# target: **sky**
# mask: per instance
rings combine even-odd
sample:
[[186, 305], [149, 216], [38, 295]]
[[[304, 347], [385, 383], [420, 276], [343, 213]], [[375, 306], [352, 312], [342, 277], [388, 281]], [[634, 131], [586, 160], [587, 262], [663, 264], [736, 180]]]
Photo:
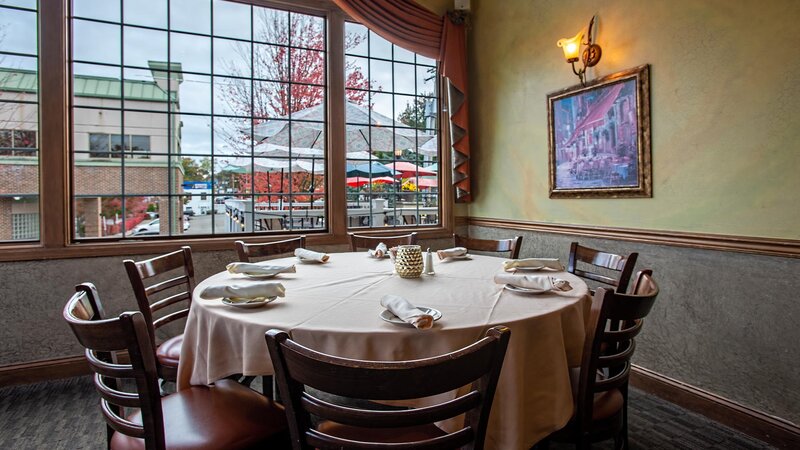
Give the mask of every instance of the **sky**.
[[[214, 135], [214, 153], [229, 153], [233, 152], [230, 136], [243, 128], [250, 128], [247, 119], [215, 118], [213, 131], [209, 115], [213, 108], [214, 114], [236, 114], [241, 108], [231, 108], [230, 86], [241, 86], [236, 80], [222, 77], [234, 73], [251, 74], [250, 61], [240, 55], [251, 52], [250, 43], [233, 40], [228, 38], [251, 40], [251, 6], [217, 0], [171, 0], [169, 15], [166, 0], [127, 0], [120, 12], [120, 2], [104, 0], [73, 0], [74, 17], [116, 22], [124, 15], [125, 25], [73, 19], [73, 60], [86, 62], [73, 64], [74, 74], [108, 77], [119, 79], [122, 73], [126, 79], [148, 81], [154, 80], [147, 64], [151, 60], [180, 62], [184, 71], [200, 72], [196, 74], [184, 74], [179, 90], [181, 112], [203, 114], [199, 116], [182, 114], [182, 153], [209, 155]], [[414, 99], [413, 94], [431, 94], [435, 92], [435, 81], [428, 67], [415, 65], [415, 55], [390, 43], [373, 33], [369, 33], [369, 39], [364, 38], [359, 45], [346, 50], [347, 63], [369, 76], [373, 89], [398, 94], [376, 93], [370, 99], [375, 112], [394, 118]], [[0, 15], [0, 51], [28, 54], [36, 54], [36, 13], [4, 9]], [[35, 58], [5, 55], [0, 55], [0, 66], [27, 69], [36, 68]], [[253, 35], [256, 40], [266, 35], [263, 28], [271, 26], [256, 12], [253, 22]], [[0, 0], [0, 4], [33, 8], [36, 0]], [[368, 29], [358, 24], [347, 23], [346, 32], [366, 36]], [[306, 15], [316, 29], [324, 30], [324, 19]], [[416, 55], [416, 63], [434, 66], [436, 61]], [[377, 58], [391, 58], [393, 51], [395, 62], [367, 59], [368, 51], [370, 56]], [[256, 42], [254, 52], [263, 51], [269, 44]], [[194, 35], [189, 33], [209, 34], [213, 25], [214, 37]], [[245, 95], [250, 95], [248, 80]], [[169, 17], [171, 32], [166, 31]], [[279, 15], [286, 21], [285, 12]], [[213, 86], [211, 72], [215, 74]]]

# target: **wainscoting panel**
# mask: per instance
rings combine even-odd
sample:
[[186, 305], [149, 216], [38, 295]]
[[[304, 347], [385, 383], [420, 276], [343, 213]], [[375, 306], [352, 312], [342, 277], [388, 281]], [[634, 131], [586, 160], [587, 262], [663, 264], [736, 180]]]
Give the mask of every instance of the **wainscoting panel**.
[[770, 415], [779, 417], [795, 424], [800, 423], [800, 372], [796, 363], [800, 360], [800, 327], [797, 323], [800, 319], [800, 259], [666, 245], [526, 230], [523, 222], [516, 230], [513, 223], [503, 223], [503, 228], [478, 226], [471, 223], [469, 235], [480, 238], [505, 238], [515, 235], [524, 235], [521, 257], [558, 257], [566, 264], [571, 241], [578, 241], [585, 245], [621, 254], [639, 252], [639, 259], [635, 270], [651, 268], [661, 289], [656, 305], [646, 321], [634, 358], [635, 364]]

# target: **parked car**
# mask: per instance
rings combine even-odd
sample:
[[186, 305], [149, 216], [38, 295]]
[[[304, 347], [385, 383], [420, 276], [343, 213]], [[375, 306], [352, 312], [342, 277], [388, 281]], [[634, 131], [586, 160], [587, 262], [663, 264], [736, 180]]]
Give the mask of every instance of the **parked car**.
[[184, 215], [187, 216], [193, 216], [196, 214], [191, 206], [185, 206], [184, 209]]
[[160, 229], [160, 219], [155, 219], [148, 222], [147, 223], [143, 222], [137, 225], [132, 235], [136, 236], [141, 235], [147, 235], [158, 234]]
[[[151, 221], [144, 224], [144, 222], [138, 225], [134, 230], [131, 236], [156, 235], [160, 234], [160, 219], [155, 219]], [[183, 222], [183, 231], [187, 231], [191, 225], [186, 217]]]

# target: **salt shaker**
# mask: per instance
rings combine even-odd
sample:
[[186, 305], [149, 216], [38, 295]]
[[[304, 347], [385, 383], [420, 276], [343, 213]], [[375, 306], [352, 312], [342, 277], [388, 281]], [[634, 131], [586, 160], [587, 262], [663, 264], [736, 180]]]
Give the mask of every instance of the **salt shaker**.
[[428, 275], [434, 275], [433, 261], [433, 257], [430, 248], [428, 248], [425, 257], [425, 262], [424, 273]]

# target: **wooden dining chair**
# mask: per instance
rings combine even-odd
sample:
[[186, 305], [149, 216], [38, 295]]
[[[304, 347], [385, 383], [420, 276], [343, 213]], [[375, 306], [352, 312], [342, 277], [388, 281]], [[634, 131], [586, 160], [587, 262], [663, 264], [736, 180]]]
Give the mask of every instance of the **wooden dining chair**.
[[306, 236], [302, 235], [294, 238], [278, 241], [263, 243], [248, 244], [242, 241], [235, 241], [235, 245], [238, 257], [240, 262], [251, 262], [251, 258], [259, 258], [275, 256], [289, 253], [293, 253], [295, 249], [301, 248], [305, 248], [306, 244]]
[[[275, 330], [267, 332], [266, 337], [271, 359], [275, 368], [279, 392], [286, 408], [293, 449], [334, 448], [363, 449], [410, 449], [421, 448], [452, 449], [459, 448], [482, 449], [492, 402], [511, 332], [506, 326], [490, 328], [483, 339], [458, 351], [437, 357], [408, 361], [366, 361], [341, 358], [317, 352], [292, 341], [286, 332]], [[334, 404], [311, 393], [319, 391], [352, 399], [370, 399], [376, 401], [416, 399], [450, 391], [471, 384], [468, 392], [452, 400], [425, 407], [397, 410], [373, 410]], [[465, 414], [464, 427], [448, 434], [433, 423], [456, 417]], [[311, 415], [322, 419], [317, 427], [312, 426]], [[317, 390], [309, 392], [304, 386]]]
[[627, 424], [628, 384], [632, 357], [636, 346], [634, 338], [641, 332], [643, 320], [649, 313], [659, 293], [659, 289], [649, 269], [639, 272], [633, 294], [624, 294], [602, 288], [597, 289], [592, 301], [589, 326], [583, 352], [583, 356], [578, 377], [573, 380], [573, 394], [576, 401], [576, 411], [569, 424], [549, 437], [554, 440], [572, 442], [580, 449], [589, 448], [590, 443], [613, 438], [615, 442], [615, 448], [628, 448]]
[[453, 234], [455, 247], [463, 247], [472, 250], [488, 252], [496, 252], [501, 253], [508, 252], [510, 259], [518, 259], [521, 247], [522, 240], [522, 236], [518, 236], [508, 239], [497, 240], [472, 238]]
[[[253, 391], [230, 380], [222, 380], [211, 386], [193, 386], [162, 398], [158, 386], [157, 364], [147, 322], [141, 312], [125, 312], [117, 318], [101, 319], [101, 305], [94, 289], [81, 289], [69, 299], [62, 315], [85, 350], [85, 355], [91, 369], [95, 373], [94, 384], [101, 398], [100, 405], [108, 430], [108, 447], [116, 450], [139, 449], [200, 449], [215, 448], [238, 449], [285, 445], [287, 438], [287, 422], [283, 408]], [[115, 358], [120, 353], [125, 353], [125, 358]]]
[[[123, 262], [130, 280], [139, 309], [148, 325], [150, 342], [154, 344], [159, 374], [162, 379], [175, 382], [183, 338], [183, 333], [172, 336], [157, 345], [156, 331], [163, 326], [187, 316], [191, 305], [193, 290], [195, 286], [194, 270], [190, 246], [184, 246], [180, 250], [139, 262], [128, 259]], [[148, 286], [144, 284], [145, 280], [155, 277], [159, 280]]]
[[351, 245], [351, 251], [355, 252], [360, 248], [374, 249], [379, 243], [383, 242], [389, 248], [401, 245], [413, 245], [417, 243], [417, 232], [413, 232], [409, 234], [397, 236], [371, 236], [359, 235], [352, 233], [348, 233]]
[[[635, 252], [625, 256], [609, 253], [582, 246], [573, 241], [570, 250], [567, 271], [583, 278], [599, 282], [613, 287], [616, 292], [625, 293], [627, 289], [636, 262], [639, 254]], [[594, 270], [598, 268], [605, 269], [607, 274], [583, 270], [584, 265], [593, 266], [586, 269]], [[618, 272], [615, 277], [610, 275]]]
[[[71, 316], [86, 322], [98, 321], [103, 320], [105, 315], [103, 306], [100, 300], [98, 292], [93, 283], [86, 282], [75, 286], [75, 292], [68, 302], [69, 310]], [[109, 352], [97, 352], [96, 357], [107, 363], [117, 363], [116, 356]], [[109, 447], [114, 431], [108, 423], [106, 426], [106, 435], [107, 445]], [[109, 386], [116, 390], [117, 386], [115, 380], [108, 380]]]

